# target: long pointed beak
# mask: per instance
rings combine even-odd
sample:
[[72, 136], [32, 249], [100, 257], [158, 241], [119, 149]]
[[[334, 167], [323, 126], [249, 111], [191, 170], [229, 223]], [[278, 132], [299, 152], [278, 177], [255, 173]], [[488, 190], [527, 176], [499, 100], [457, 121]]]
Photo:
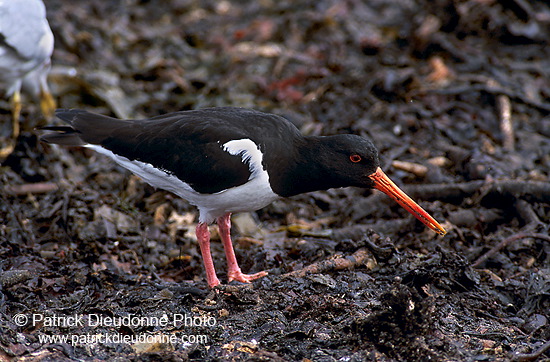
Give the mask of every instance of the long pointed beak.
[[414, 201], [400, 189], [395, 184], [379, 167], [375, 172], [368, 177], [373, 180], [375, 184], [374, 188], [378, 189], [386, 194], [398, 203], [404, 208], [412, 214], [419, 220], [431, 229], [438, 233], [438, 234], [445, 235], [446, 233], [445, 229], [431, 216]]

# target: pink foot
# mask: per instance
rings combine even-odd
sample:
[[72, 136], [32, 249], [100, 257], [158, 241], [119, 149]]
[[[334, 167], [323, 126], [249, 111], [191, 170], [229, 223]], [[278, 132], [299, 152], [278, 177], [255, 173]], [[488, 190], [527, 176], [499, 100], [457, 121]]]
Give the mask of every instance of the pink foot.
[[231, 240], [230, 231], [231, 224], [230, 213], [228, 213], [217, 219], [219, 229], [226, 256], [228, 268], [228, 280], [231, 281], [235, 280], [240, 282], [247, 283], [259, 278], [266, 276], [268, 273], [264, 271], [253, 274], [243, 274], [239, 266], [238, 265]]
[[257, 279], [268, 275], [267, 271], [263, 271], [253, 274], [244, 274], [239, 270], [235, 271], [235, 270], [231, 271], [228, 271], [228, 278], [229, 282], [233, 281], [234, 280], [245, 283], [249, 283]]

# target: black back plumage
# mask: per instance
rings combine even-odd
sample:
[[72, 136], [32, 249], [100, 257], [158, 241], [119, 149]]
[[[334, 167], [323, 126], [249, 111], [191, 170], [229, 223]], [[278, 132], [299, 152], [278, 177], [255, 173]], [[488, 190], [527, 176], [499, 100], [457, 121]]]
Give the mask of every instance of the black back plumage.
[[55, 115], [66, 122], [71, 126], [56, 126], [43, 128], [57, 132], [43, 135], [41, 139], [45, 142], [77, 146], [88, 144], [99, 145], [120, 156], [150, 164], [178, 177], [199, 193], [214, 193], [246, 183], [251, 175], [249, 165], [243, 164], [241, 155], [232, 155], [223, 150], [223, 145], [230, 140], [249, 139], [258, 145], [264, 156], [264, 170], [266, 162], [273, 162], [280, 150], [288, 150], [294, 142], [303, 138], [298, 129], [291, 123], [282, 117], [246, 109], [226, 107], [220, 107], [171, 113], [144, 120], [121, 120], [80, 110], [58, 110]]

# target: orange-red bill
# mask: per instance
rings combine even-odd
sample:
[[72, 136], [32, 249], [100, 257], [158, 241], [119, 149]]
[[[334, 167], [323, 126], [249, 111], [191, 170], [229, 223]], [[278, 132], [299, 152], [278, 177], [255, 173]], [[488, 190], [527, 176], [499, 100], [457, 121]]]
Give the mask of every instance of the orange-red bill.
[[375, 184], [374, 188], [378, 189], [386, 194], [398, 203], [404, 208], [412, 214], [419, 220], [431, 229], [438, 233], [438, 234], [445, 235], [446, 233], [445, 229], [431, 216], [414, 201], [400, 189], [395, 184], [379, 167], [375, 173], [371, 174], [369, 177], [373, 180]]

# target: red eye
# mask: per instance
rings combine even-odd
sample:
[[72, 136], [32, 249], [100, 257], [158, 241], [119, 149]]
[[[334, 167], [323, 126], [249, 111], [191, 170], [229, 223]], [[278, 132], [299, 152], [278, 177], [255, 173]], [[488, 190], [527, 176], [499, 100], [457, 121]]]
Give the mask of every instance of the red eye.
[[362, 159], [360, 155], [354, 154], [350, 156], [350, 160], [355, 163], [357, 163], [361, 161]]

